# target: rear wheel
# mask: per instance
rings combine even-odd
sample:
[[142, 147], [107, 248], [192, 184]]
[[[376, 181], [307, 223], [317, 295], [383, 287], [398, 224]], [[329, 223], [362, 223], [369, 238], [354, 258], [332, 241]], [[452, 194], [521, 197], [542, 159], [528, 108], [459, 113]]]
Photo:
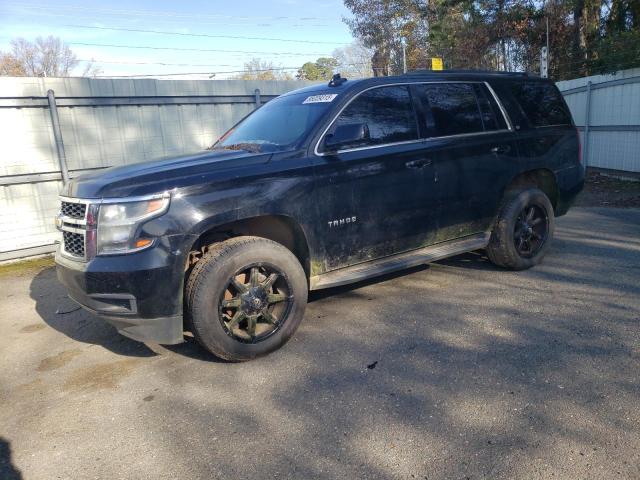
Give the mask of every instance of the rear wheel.
[[209, 351], [222, 358], [234, 361], [245, 361], [266, 354], [282, 346], [293, 334], [302, 320], [307, 300], [307, 280], [301, 265], [293, 254], [282, 245], [260, 237], [238, 237], [223, 242], [210, 249], [195, 266], [187, 282], [185, 294], [187, 309], [195, 338]]
[[516, 270], [526, 269], [540, 263], [547, 251], [554, 232], [555, 222], [553, 208], [547, 196], [540, 190], [536, 188], [510, 192], [504, 201], [487, 247], [487, 255], [493, 263], [500, 266]]

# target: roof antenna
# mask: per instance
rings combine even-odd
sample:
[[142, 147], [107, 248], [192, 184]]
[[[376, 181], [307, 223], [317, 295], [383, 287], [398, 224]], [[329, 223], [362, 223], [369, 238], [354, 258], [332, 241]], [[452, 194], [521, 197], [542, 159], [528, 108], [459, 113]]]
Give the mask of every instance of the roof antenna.
[[341, 77], [340, 73], [335, 73], [332, 78], [328, 84], [329, 87], [337, 87], [341, 85], [345, 82], [347, 81], [347, 79]]

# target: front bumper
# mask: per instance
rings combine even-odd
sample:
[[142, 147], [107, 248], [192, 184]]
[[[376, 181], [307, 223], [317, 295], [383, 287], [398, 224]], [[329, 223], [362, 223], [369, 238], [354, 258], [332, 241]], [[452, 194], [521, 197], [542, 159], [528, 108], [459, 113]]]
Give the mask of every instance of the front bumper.
[[60, 248], [56, 253], [57, 275], [61, 283], [67, 288], [70, 298], [87, 310], [98, 315], [110, 324], [114, 325], [121, 334], [138, 341], [165, 344], [174, 344], [183, 342], [182, 295], [185, 259], [181, 249], [172, 249], [168, 239], [160, 245], [134, 254], [94, 258], [88, 262], [75, 261], [60, 254]]

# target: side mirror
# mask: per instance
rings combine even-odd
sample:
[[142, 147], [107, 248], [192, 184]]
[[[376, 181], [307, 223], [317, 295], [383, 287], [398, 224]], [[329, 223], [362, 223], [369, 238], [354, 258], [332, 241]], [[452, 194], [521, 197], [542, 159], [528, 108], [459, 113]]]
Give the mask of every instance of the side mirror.
[[325, 136], [324, 145], [326, 151], [330, 152], [338, 150], [341, 146], [350, 145], [370, 138], [370, 133], [367, 124], [363, 123], [355, 123], [353, 124], [347, 124], [339, 125], [332, 134]]

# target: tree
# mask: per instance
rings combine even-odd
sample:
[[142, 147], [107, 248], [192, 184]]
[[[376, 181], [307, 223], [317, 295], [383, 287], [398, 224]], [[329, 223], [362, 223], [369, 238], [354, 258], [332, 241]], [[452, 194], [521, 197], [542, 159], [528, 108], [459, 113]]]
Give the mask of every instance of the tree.
[[235, 79], [246, 80], [290, 80], [293, 78], [290, 74], [283, 70], [281, 66], [275, 66], [271, 61], [263, 61], [258, 58], [254, 58], [244, 64], [244, 71], [234, 77]]
[[446, 68], [479, 68], [495, 70], [539, 71], [540, 51], [546, 43], [546, 19], [549, 23], [550, 59], [550, 75], [556, 79], [574, 78], [579, 76], [608, 72], [640, 65], [640, 0], [428, 0], [344, 0], [353, 17], [345, 20], [355, 37], [373, 50], [372, 61], [375, 75], [395, 74], [401, 71], [401, 39], [405, 38], [407, 63], [409, 69], [430, 67], [429, 57], [442, 57]]
[[372, 61], [373, 75], [378, 76], [402, 73], [403, 66], [402, 49], [402, 38], [406, 40], [407, 65], [411, 68], [425, 67], [426, 62], [424, 42], [428, 35], [427, 21], [428, 3], [423, 1], [415, 0], [344, 0], [345, 6], [351, 10], [353, 17], [345, 20], [353, 35], [362, 42], [364, 46], [373, 50]]
[[15, 57], [10, 54], [0, 52], [0, 76], [26, 76], [26, 72], [22, 65]]
[[2, 53], [1, 58], [0, 72], [4, 75], [64, 77], [69, 76], [71, 72], [79, 63], [75, 55], [71, 50], [60, 38], [49, 36], [45, 38], [39, 36], [33, 43], [23, 38], [18, 38], [11, 41], [11, 50], [7, 53]]
[[373, 49], [366, 47], [361, 40], [357, 40], [342, 48], [335, 49], [332, 55], [336, 60], [337, 64], [337, 68], [344, 78], [364, 78], [372, 75], [372, 65]]
[[306, 62], [298, 71], [296, 78], [303, 80], [330, 80], [332, 77], [334, 69], [337, 67], [338, 63], [335, 58], [327, 57], [321, 57], [316, 60], [316, 62]]

